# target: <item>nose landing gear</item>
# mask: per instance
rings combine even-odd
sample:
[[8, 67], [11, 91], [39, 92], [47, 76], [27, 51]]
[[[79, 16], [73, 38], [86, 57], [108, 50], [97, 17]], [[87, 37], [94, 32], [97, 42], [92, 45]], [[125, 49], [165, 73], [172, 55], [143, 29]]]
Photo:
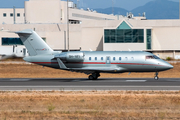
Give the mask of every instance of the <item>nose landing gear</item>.
[[91, 73], [93, 74], [89, 76], [88, 79], [91, 80], [98, 80], [96, 79], [101, 76], [100, 75], [99, 73]]
[[159, 79], [158, 75], [158, 71], [157, 73], [156, 71], [154, 79], [157, 80]]

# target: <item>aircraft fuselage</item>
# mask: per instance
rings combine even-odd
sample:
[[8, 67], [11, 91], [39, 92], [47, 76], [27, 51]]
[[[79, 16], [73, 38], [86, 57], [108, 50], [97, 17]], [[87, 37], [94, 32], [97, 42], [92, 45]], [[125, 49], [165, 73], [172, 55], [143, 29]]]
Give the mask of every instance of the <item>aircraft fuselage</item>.
[[148, 52], [136, 51], [91, 51], [93, 52], [87, 51], [75, 51], [73, 52], [63, 52], [59, 54], [51, 55], [45, 55], [31, 56], [24, 58], [24, 60], [33, 63], [41, 65], [59, 69], [58, 61], [54, 58], [60, 58], [63, 62], [66, 67], [72, 69], [80, 69], [91, 70], [108, 73], [112, 73], [133, 72], [155, 72], [164, 71], [172, 68], [174, 67], [167, 62], [163, 60]]

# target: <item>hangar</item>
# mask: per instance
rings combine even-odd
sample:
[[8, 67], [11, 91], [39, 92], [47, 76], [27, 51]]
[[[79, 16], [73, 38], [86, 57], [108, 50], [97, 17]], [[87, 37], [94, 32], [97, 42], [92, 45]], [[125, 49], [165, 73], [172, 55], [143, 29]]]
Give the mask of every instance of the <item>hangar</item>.
[[[30, 0], [25, 2], [25, 8], [11, 8], [7, 9], [3, 8], [0, 9], [0, 47], [12, 48], [12, 46], [17, 46], [23, 48], [16, 51], [24, 54], [25, 56], [26, 52], [22, 43], [16, 34], [12, 33], [8, 31], [19, 31], [25, 29], [33, 29], [46, 41], [49, 46], [55, 50], [68, 50], [68, 45], [70, 50], [78, 50], [87, 51], [91, 50], [96, 51], [129, 51], [127, 50], [136, 51], [147, 51], [152, 52], [162, 58], [173, 57], [171, 58], [180, 59], [180, 19], [174, 20], [147, 20], [145, 16], [140, 16], [134, 17], [131, 13], [126, 16], [118, 15], [110, 15], [98, 13], [94, 10], [88, 8], [85, 10], [77, 7], [77, 5], [72, 2], [67, 3], [66, 1], [56, 0]], [[69, 24], [69, 37], [68, 37], [67, 33], [67, 20]], [[0, 54], [2, 54], [2, 49], [0, 49]], [[69, 38], [69, 46], [68, 44], [68, 39]], [[69, 20], [67, 14], [68, 12]]]

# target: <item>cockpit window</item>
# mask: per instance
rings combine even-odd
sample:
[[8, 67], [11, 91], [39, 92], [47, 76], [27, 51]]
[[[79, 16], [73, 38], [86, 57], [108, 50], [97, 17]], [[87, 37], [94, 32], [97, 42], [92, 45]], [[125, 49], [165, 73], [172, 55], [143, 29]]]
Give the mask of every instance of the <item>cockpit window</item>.
[[153, 57], [156, 59], [161, 59], [155, 55]]
[[155, 55], [151, 56], [146, 56], [146, 59], [161, 59]]
[[154, 57], [152, 56], [146, 56], [146, 59], [154, 59]]

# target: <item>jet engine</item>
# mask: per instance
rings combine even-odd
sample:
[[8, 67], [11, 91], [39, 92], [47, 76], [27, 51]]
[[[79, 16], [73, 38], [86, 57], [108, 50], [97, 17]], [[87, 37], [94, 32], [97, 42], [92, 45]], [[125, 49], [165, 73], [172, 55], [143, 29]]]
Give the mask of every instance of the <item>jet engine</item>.
[[83, 62], [84, 58], [84, 53], [80, 51], [75, 51], [71, 52], [62, 52], [61, 54], [55, 55], [55, 58], [60, 58], [62, 61], [67, 62]]

